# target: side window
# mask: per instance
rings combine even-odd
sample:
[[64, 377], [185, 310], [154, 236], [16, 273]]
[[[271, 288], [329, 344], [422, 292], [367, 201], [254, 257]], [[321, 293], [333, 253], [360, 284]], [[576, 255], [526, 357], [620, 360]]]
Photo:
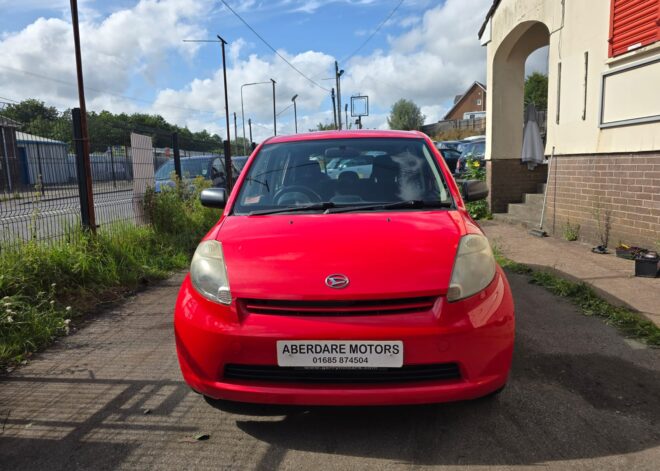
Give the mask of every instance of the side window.
[[214, 177], [219, 174], [224, 174], [223, 163], [221, 159], [219, 158], [215, 158], [212, 162], [211, 167], [212, 173], [212, 177]]

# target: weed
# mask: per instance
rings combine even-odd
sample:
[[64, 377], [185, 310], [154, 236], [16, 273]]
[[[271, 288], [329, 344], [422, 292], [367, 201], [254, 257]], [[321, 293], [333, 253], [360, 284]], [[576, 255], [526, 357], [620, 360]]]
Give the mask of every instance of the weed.
[[468, 211], [472, 218], [476, 220], [483, 219], [492, 219], [492, 214], [490, 211], [488, 203], [486, 200], [475, 201], [466, 203], [466, 207]]
[[593, 211], [593, 216], [597, 224], [597, 228], [601, 246], [606, 248], [608, 246], [611, 227], [611, 209], [604, 209], [600, 196], [596, 198]]
[[660, 347], [660, 328], [650, 321], [644, 318], [639, 314], [626, 308], [612, 305], [597, 295], [590, 287], [583, 283], [576, 283], [547, 272], [534, 270], [527, 266], [510, 260], [503, 256], [495, 246], [493, 251], [498, 262], [502, 267], [512, 272], [529, 276], [530, 282], [544, 288], [554, 294], [565, 298], [575, 305], [579, 307], [583, 314], [589, 316], [596, 316], [605, 319], [606, 323], [615, 327], [626, 335], [638, 338], [651, 346]]
[[578, 240], [580, 231], [580, 224], [574, 224], [576, 225], [571, 224], [570, 220], [567, 219], [566, 223], [563, 229], [563, 237], [568, 241], [574, 241]]
[[18, 363], [59, 336], [67, 333], [69, 326], [67, 321], [90, 311], [101, 302], [119, 298], [124, 293], [150, 281], [166, 278], [173, 270], [186, 267], [199, 240], [217, 220], [221, 213], [201, 206], [198, 196], [203, 184], [197, 181], [194, 186], [177, 194], [177, 189], [159, 194], [149, 193], [145, 207], [151, 220], [151, 225], [138, 227], [130, 224], [119, 224], [107, 227], [94, 236], [79, 229], [70, 231], [65, 241], [51, 245], [32, 240], [14, 248], [5, 248], [0, 253], [0, 366]]

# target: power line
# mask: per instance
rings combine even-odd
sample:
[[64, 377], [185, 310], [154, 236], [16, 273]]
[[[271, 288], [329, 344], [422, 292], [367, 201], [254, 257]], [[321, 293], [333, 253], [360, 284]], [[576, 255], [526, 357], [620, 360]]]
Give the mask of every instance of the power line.
[[353, 57], [374, 37], [385, 24], [395, 13], [403, 3], [405, 0], [400, 0], [399, 2], [392, 10], [389, 14], [376, 28], [362, 44], [357, 48], [348, 56], [343, 59], [339, 62], [344, 63], [349, 60]]
[[[77, 88], [76, 84], [59, 79], [31, 72], [2, 65], [0, 65], [0, 68], [49, 81], [62, 84], [73, 88]], [[87, 86], [85, 86], [85, 89], [108, 95], [126, 99], [132, 101], [153, 105], [153, 101], [129, 96], [110, 91]], [[192, 112], [206, 114], [216, 114], [212, 111], [200, 110], [172, 105], [161, 104], [160, 107], [175, 109]]]
[[319, 88], [320, 88], [328, 92], [331, 90], [324, 87], [301, 71], [290, 62], [282, 55], [272, 46], [251, 26], [224, 0], [220, 1], [249, 29], [271, 50], [294, 70], [308, 81]]
[[293, 107], [293, 104], [291, 104], [289, 105], [277, 113], [277, 116], [281, 115], [283, 113], [292, 107]]

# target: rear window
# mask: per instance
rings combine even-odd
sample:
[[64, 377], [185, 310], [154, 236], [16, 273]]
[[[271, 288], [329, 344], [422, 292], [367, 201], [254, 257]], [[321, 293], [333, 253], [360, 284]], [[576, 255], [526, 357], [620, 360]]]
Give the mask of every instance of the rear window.
[[330, 202], [338, 206], [344, 206], [416, 200], [435, 202], [451, 202], [451, 197], [433, 154], [423, 139], [379, 138], [354, 138], [350, 139], [332, 139], [278, 143], [263, 146], [248, 170], [233, 210], [234, 214], [247, 214], [254, 211], [301, 206], [322, 202]]

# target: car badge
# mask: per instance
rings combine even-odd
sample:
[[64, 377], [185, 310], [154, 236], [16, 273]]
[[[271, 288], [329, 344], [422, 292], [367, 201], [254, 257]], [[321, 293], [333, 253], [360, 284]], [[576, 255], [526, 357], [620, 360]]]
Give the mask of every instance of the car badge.
[[342, 274], [332, 274], [326, 277], [325, 282], [326, 286], [336, 289], [341, 289], [346, 287], [349, 283], [348, 277]]

